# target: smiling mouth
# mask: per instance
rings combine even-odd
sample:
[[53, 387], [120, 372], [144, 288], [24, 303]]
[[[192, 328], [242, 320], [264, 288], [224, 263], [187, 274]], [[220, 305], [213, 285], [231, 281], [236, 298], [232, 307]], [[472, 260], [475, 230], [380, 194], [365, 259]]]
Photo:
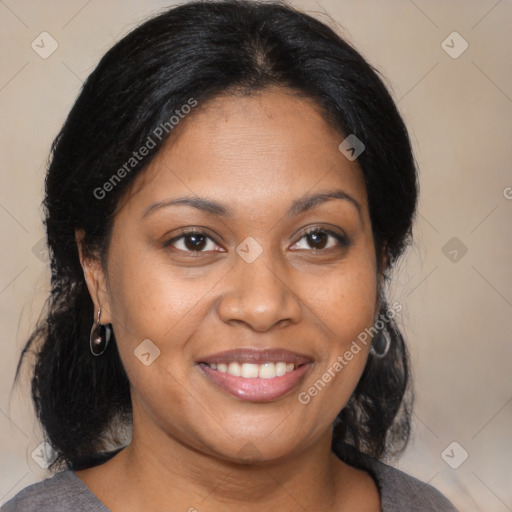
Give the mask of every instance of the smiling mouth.
[[241, 400], [257, 402], [269, 402], [285, 396], [298, 386], [313, 364], [313, 360], [300, 354], [281, 349], [237, 349], [210, 356], [198, 361], [197, 365], [208, 381], [225, 392]]
[[279, 362], [266, 362], [262, 364], [246, 363], [241, 364], [237, 362], [230, 362], [228, 363], [221, 363], [217, 364], [213, 363], [208, 365], [211, 369], [222, 373], [226, 373], [235, 377], [250, 378], [271, 379], [277, 377], [281, 377], [296, 370], [300, 366], [293, 363]]

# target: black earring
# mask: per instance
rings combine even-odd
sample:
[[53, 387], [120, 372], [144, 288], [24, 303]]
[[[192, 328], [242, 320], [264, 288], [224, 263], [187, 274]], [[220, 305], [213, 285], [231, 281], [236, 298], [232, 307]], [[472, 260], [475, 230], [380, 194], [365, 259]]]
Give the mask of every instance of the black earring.
[[375, 357], [379, 359], [385, 358], [389, 351], [391, 343], [391, 339], [389, 335], [382, 329], [374, 338], [370, 349], [370, 353]]
[[102, 325], [100, 322], [101, 312], [101, 308], [98, 308], [97, 319], [95, 323], [93, 323], [90, 334], [90, 350], [93, 356], [98, 356], [102, 355], [105, 351], [108, 345], [111, 335], [111, 329], [109, 325]]

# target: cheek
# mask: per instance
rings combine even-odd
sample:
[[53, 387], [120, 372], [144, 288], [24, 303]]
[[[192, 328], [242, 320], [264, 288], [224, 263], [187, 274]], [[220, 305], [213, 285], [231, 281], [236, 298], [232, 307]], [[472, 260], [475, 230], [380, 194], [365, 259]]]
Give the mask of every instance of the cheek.
[[341, 293], [339, 299], [333, 308], [337, 310], [337, 314], [333, 314], [333, 330], [341, 334], [340, 341], [343, 346], [356, 339], [359, 334], [372, 325], [375, 320], [377, 295], [377, 279], [374, 271], [367, 271], [363, 270], [352, 272], [344, 277], [340, 285]]
[[328, 337], [333, 340], [330, 349], [342, 350], [354, 340], [362, 332], [374, 323], [376, 314], [377, 292], [377, 279], [375, 266], [372, 260], [365, 261], [356, 257], [357, 264], [353, 265], [348, 261], [334, 272], [330, 273], [324, 278], [310, 276], [305, 279], [303, 291], [303, 299], [311, 309], [319, 324], [323, 325]]
[[114, 328], [118, 328], [124, 344], [130, 344], [148, 338], [164, 345], [167, 338], [181, 339], [175, 333], [187, 324], [187, 316], [191, 314], [212, 285], [202, 280], [185, 279], [174, 271], [160, 259], [152, 258], [150, 252], [124, 251], [119, 250], [117, 256], [113, 255], [114, 264], [109, 269], [111, 306]]
[[197, 269], [190, 271], [173, 269], [161, 258], [156, 258], [148, 251], [123, 250], [120, 245], [118, 250], [112, 253], [112, 263], [109, 267], [112, 321], [121, 358], [133, 387], [141, 391], [147, 388], [154, 395], [154, 389], [159, 389], [164, 381], [169, 396], [179, 399], [183, 391], [179, 384], [188, 378], [194, 355], [189, 342], [201, 326], [211, 307], [211, 293], [225, 271], [205, 273], [202, 277]]
[[316, 282], [316, 286], [309, 287], [315, 292], [309, 294], [315, 319], [325, 334], [322, 345], [318, 347], [319, 363], [313, 376], [298, 398], [301, 403], [316, 410], [316, 414], [324, 416], [328, 422], [333, 421], [341, 409], [346, 405], [358, 382], [366, 364], [371, 341], [368, 330], [375, 322], [377, 294], [377, 282], [376, 269], [371, 257], [357, 256], [346, 263], [340, 271], [332, 274], [329, 279]]
[[[187, 356], [187, 342], [197, 325], [197, 315], [201, 308], [201, 299], [211, 287], [199, 279], [187, 285], [160, 262], [148, 259], [145, 254], [127, 251], [118, 251], [113, 257], [115, 264], [108, 268], [112, 283], [110, 290], [112, 320], [120, 357], [129, 379], [135, 408], [140, 398], [146, 405], [146, 413], [151, 415], [156, 423], [162, 418], [175, 416], [175, 410], [187, 410], [190, 396], [185, 392], [183, 384], [189, 371], [190, 360]], [[175, 427], [180, 428], [177, 421]]]

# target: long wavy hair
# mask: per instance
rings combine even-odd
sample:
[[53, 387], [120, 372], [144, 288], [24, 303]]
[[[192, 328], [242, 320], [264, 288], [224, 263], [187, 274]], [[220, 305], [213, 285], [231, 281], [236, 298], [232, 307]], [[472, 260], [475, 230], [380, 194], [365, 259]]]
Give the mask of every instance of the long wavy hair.
[[[367, 146], [357, 160], [365, 179], [375, 248], [387, 263], [378, 271], [388, 280], [390, 270], [410, 240], [418, 189], [416, 168], [407, 131], [388, 90], [377, 73], [356, 50], [326, 24], [281, 2], [225, 0], [217, 1], [194, 1], [169, 9], [143, 23], [110, 49], [87, 79], [62, 128], [53, 143], [45, 181], [44, 216], [51, 263], [51, 291], [42, 314], [19, 359], [16, 380], [25, 357], [31, 352], [35, 359], [31, 383], [32, 400], [47, 439], [58, 455], [50, 469], [90, 467], [98, 463], [98, 456], [119, 439], [131, 420], [130, 386], [116, 346], [115, 333], [103, 357], [93, 357], [89, 349], [89, 334], [94, 316], [93, 303], [86, 286], [75, 239], [75, 229], [84, 230], [84, 254], [97, 256], [105, 262], [116, 208], [130, 184], [172, 136], [172, 129], [156, 131], [193, 97], [200, 105], [222, 94], [251, 94], [277, 84], [313, 101], [327, 122], [340, 133], [340, 140], [352, 133]], [[354, 392], [333, 425], [333, 446], [348, 462], [362, 452], [377, 458], [401, 451], [408, 440], [410, 426], [409, 367], [407, 350], [397, 324], [391, 319], [384, 327], [392, 342], [388, 355], [382, 359], [370, 357]], [[155, 145], [139, 163], [132, 160], [130, 170], [110, 187], [108, 194], [99, 193], [116, 172], [133, 157], [133, 153], [146, 144], [150, 136]]]

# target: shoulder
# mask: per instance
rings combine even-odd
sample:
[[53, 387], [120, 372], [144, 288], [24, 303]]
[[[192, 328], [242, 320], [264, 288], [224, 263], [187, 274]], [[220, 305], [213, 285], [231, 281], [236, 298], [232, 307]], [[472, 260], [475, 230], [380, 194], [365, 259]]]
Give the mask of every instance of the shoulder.
[[108, 512], [108, 510], [92, 493], [88, 488], [71, 470], [68, 470], [57, 474], [40, 482], [35, 483], [23, 489], [0, 508], [0, 512], [66, 512], [70, 510], [79, 510], [82, 512]]
[[410, 512], [458, 512], [446, 497], [434, 487], [411, 476], [368, 455], [356, 451], [351, 447], [335, 442], [332, 449], [342, 460], [355, 467], [366, 471], [374, 478], [379, 490], [383, 512], [402, 512], [406, 510]]
[[385, 464], [373, 458], [368, 464], [373, 471], [381, 493], [381, 498], [384, 512], [390, 512], [406, 510], [413, 512], [457, 512], [457, 510], [444, 495], [434, 487], [419, 480], [395, 468]]

